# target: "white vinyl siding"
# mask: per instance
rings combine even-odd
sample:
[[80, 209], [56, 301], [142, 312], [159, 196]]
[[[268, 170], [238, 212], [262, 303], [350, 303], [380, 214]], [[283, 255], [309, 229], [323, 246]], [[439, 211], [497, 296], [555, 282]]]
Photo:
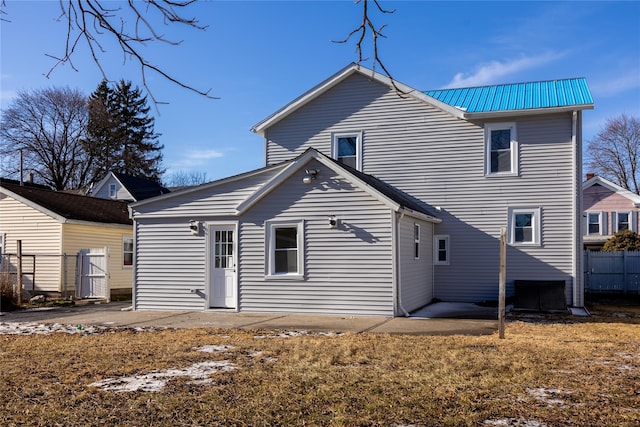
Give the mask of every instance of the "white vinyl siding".
[[[248, 312], [284, 312], [394, 316], [394, 306], [391, 210], [387, 207], [316, 161], [306, 167], [319, 169], [318, 178], [308, 185], [303, 184], [304, 169], [295, 174], [246, 212], [241, 219], [241, 258], [239, 268], [240, 293], [239, 298], [240, 310]], [[298, 280], [265, 276], [265, 227], [272, 223], [297, 224], [304, 220], [304, 276]], [[333, 215], [340, 219], [337, 227], [332, 227], [327, 219]]]
[[[411, 312], [431, 302], [433, 298], [433, 264], [424, 260], [430, 260], [432, 256], [432, 224], [421, 221], [417, 221], [406, 216], [399, 220], [399, 234], [398, 239], [399, 249], [399, 290], [400, 306], [397, 310], [397, 315], [403, 315], [403, 310]], [[415, 258], [415, 247], [416, 241], [415, 237], [416, 225], [419, 231], [419, 245], [420, 259]]]
[[499, 256], [500, 227], [506, 226], [506, 211], [511, 206], [541, 206], [544, 213], [544, 246], [521, 247], [519, 251], [510, 255], [507, 273], [508, 292], [512, 292], [513, 280], [533, 279], [567, 280], [567, 289], [571, 289], [573, 269], [574, 214], [571, 207], [575, 196], [574, 169], [572, 162], [572, 112], [521, 117], [514, 122], [517, 129], [518, 175], [492, 179], [486, 178], [485, 125], [504, 121], [474, 122], [457, 119], [445, 112], [410, 97], [402, 98], [385, 86], [359, 75], [354, 75], [266, 130], [267, 160], [270, 164], [292, 158], [311, 146], [326, 154], [330, 153], [331, 133], [361, 129], [366, 137], [363, 146], [363, 170], [429, 205], [441, 207], [442, 223], [435, 226], [435, 233], [448, 235], [456, 242], [454, 258], [465, 260], [465, 268], [435, 267], [435, 298], [454, 301], [479, 301], [497, 299], [498, 291], [496, 275]]
[[[205, 309], [207, 291], [205, 284], [206, 237], [202, 235], [193, 235], [189, 228], [188, 219], [180, 219], [144, 220], [136, 224], [135, 237], [135, 308], [139, 310], [181, 310], [185, 309], [200, 310]], [[200, 291], [192, 294], [191, 289]]]

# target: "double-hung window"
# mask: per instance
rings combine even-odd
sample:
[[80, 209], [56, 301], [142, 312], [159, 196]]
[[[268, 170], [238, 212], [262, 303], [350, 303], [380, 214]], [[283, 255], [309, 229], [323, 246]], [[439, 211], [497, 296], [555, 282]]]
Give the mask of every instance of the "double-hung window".
[[418, 224], [414, 224], [414, 259], [419, 259], [420, 257], [420, 225]]
[[541, 208], [508, 208], [508, 221], [509, 243], [513, 245], [530, 245], [537, 246], [541, 245]]
[[509, 176], [518, 174], [518, 146], [515, 123], [491, 123], [485, 125], [485, 174], [488, 176]]
[[612, 230], [613, 233], [625, 230], [629, 230], [637, 232], [637, 212], [633, 211], [623, 211], [621, 212], [614, 212], [612, 216], [613, 225]]
[[586, 212], [587, 228], [586, 235], [603, 235], [607, 234], [605, 218], [606, 218], [606, 213], [602, 212]]
[[304, 231], [303, 222], [268, 222], [266, 228], [267, 237], [266, 258], [266, 277], [289, 278], [301, 278], [304, 274]]
[[435, 235], [434, 238], [434, 264], [439, 265], [449, 265], [450, 261], [450, 240], [449, 235]]
[[358, 170], [362, 170], [362, 132], [346, 132], [342, 133], [332, 133], [332, 144], [331, 148], [332, 156], [335, 160]]
[[123, 267], [129, 267], [133, 265], [133, 260], [134, 246], [132, 237], [123, 237]]
[[109, 197], [112, 198], [116, 198], [117, 194], [117, 187], [115, 183], [111, 183], [113, 184], [109, 184]]

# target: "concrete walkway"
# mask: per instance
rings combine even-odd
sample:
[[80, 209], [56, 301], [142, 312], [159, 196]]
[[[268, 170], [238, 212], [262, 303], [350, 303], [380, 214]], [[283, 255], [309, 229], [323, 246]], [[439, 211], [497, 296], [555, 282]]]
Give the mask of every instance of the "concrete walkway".
[[439, 303], [432, 304], [409, 317], [371, 317], [285, 314], [279, 313], [240, 313], [224, 310], [190, 311], [129, 311], [130, 302], [115, 302], [106, 304], [88, 304], [65, 307], [36, 309], [7, 312], [0, 318], [0, 323], [33, 323], [122, 327], [195, 328], [225, 328], [240, 329], [359, 333], [363, 332], [422, 335], [486, 335], [494, 333], [497, 329], [497, 309], [482, 307], [473, 304]]

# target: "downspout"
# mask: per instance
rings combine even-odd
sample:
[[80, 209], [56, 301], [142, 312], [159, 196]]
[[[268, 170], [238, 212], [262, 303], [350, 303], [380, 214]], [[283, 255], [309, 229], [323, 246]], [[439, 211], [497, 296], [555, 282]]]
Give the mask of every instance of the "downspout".
[[396, 260], [396, 286], [397, 292], [398, 306], [403, 313], [406, 318], [410, 316], [408, 312], [404, 307], [402, 303], [401, 290], [401, 270], [402, 266], [401, 261], [401, 257], [402, 251], [399, 244], [399, 224], [405, 215], [402, 211], [398, 217], [398, 213], [394, 214], [395, 219], [394, 224], [394, 247], [397, 253]]
[[573, 210], [574, 214], [573, 223], [573, 239], [574, 243], [573, 254], [573, 279], [574, 277], [572, 300], [572, 306], [577, 307], [583, 307], [584, 304], [583, 299], [584, 298], [582, 270], [582, 245], [581, 221], [582, 213], [582, 160], [581, 135], [578, 135], [578, 123], [580, 120], [580, 113], [575, 109], [572, 114], [572, 139], [573, 153], [574, 187]]

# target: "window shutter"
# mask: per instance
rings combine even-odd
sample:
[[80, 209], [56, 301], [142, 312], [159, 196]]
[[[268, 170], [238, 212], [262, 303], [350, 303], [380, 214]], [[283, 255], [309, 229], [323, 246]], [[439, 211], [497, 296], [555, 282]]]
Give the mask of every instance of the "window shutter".
[[638, 224], [637, 215], [637, 211], [632, 211], [630, 217], [630, 229], [635, 232], [639, 231], [637, 226]]
[[607, 235], [609, 234], [607, 225], [608, 221], [608, 213], [603, 211], [602, 213], [601, 211], [601, 218], [602, 222], [601, 223], [601, 227], [600, 234], [603, 235]]
[[587, 212], [583, 212], [582, 219], [581, 223], [582, 233], [583, 236], [588, 234], [588, 221], [589, 215]]
[[617, 229], [617, 224], [618, 220], [617, 215], [618, 217], [617, 212], [612, 212], [611, 217], [612, 215], [611, 233], [611, 234], [615, 234], [615, 233]]

